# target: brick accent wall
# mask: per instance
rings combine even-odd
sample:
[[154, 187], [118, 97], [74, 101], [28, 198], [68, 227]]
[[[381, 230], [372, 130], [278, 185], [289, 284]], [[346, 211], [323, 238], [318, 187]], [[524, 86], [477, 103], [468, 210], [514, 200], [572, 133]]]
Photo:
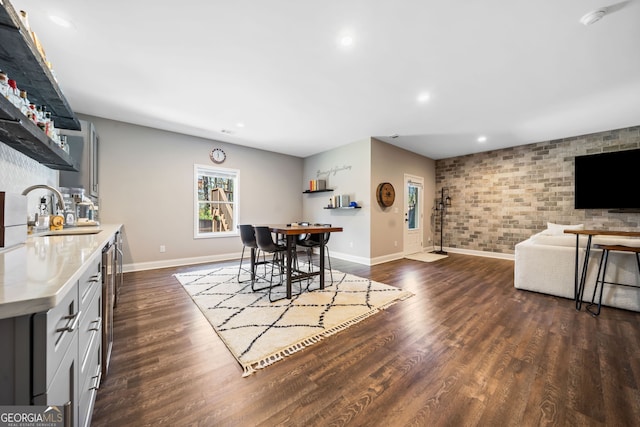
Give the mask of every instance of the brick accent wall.
[[[448, 187], [452, 203], [445, 216], [444, 235], [444, 246], [466, 250], [513, 254], [515, 244], [546, 228], [546, 222], [569, 224], [585, 224], [585, 228], [627, 230], [638, 230], [640, 223], [640, 213], [609, 213], [605, 210], [574, 210], [574, 156], [640, 148], [640, 126], [628, 128], [557, 140], [526, 145], [436, 161], [436, 190], [438, 194], [442, 186]], [[638, 182], [617, 182], [610, 184], [627, 186], [630, 192], [638, 192]], [[436, 220], [435, 244], [439, 245], [440, 233], [438, 220]]]

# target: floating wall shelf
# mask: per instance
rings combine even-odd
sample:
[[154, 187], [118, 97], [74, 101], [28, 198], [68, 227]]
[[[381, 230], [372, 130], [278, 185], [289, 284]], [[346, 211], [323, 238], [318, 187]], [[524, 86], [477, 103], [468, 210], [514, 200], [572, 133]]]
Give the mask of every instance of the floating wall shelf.
[[303, 191], [303, 194], [318, 193], [326, 192], [330, 192], [335, 191], [332, 189], [325, 189], [321, 190], [317, 190], [311, 191], [313, 190], [307, 190]]

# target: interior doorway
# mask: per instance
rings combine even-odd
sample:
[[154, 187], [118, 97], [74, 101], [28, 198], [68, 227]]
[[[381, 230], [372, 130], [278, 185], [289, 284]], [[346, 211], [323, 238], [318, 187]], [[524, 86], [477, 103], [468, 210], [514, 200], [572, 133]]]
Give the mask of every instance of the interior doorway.
[[423, 193], [424, 179], [421, 177], [405, 174], [404, 179], [404, 217], [405, 227], [404, 225], [403, 251], [405, 255], [423, 251], [423, 219], [424, 221], [423, 208], [424, 204], [423, 199]]

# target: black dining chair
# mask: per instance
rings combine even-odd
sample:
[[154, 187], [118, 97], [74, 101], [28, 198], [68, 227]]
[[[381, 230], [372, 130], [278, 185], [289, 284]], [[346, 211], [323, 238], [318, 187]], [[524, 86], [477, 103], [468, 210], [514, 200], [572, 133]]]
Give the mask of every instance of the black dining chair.
[[[272, 255], [271, 261], [264, 261], [268, 264], [271, 264], [271, 271], [269, 279], [269, 299], [271, 302], [276, 301], [271, 298], [271, 292], [274, 285], [273, 283], [274, 271], [277, 267], [280, 278], [278, 285], [284, 284], [284, 268], [285, 256], [287, 249], [285, 245], [274, 242], [270, 229], [266, 226], [256, 226], [254, 228], [257, 246], [263, 253]], [[266, 278], [266, 271], [265, 273], [265, 280]]]
[[[298, 241], [296, 245], [303, 247], [307, 253], [307, 259], [309, 271], [311, 271], [312, 265], [312, 259], [313, 249], [318, 248], [324, 243], [325, 249], [325, 253], [328, 263], [331, 280], [331, 284], [333, 284], [333, 279], [330, 255], [328, 246], [327, 246], [331, 233], [329, 232], [322, 233], [306, 234], [304, 238]], [[320, 226], [331, 227], [331, 224], [313, 224], [316, 226]]]
[[[253, 291], [258, 291], [266, 288], [267, 287], [259, 288], [255, 288], [255, 283], [259, 277], [264, 279], [266, 276], [266, 265], [264, 276], [258, 276], [257, 271], [258, 266], [266, 264], [265, 261], [259, 262], [260, 249], [257, 244], [254, 228], [251, 224], [242, 224], [238, 226], [240, 232], [240, 236], [243, 246], [239, 268], [238, 273], [238, 283], [244, 283], [248, 280], [241, 281], [240, 276], [243, 270], [251, 274], [251, 286]], [[255, 252], [255, 257], [253, 261], [254, 271], [243, 267], [245, 249], [254, 250]]]

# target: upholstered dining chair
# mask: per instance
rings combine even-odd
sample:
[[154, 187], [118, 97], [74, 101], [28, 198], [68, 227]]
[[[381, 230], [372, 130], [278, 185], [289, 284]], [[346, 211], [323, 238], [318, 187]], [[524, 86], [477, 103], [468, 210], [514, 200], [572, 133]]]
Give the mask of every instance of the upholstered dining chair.
[[254, 229], [257, 246], [263, 253], [272, 255], [271, 261], [266, 261], [266, 263], [271, 264], [271, 271], [269, 279], [269, 299], [272, 303], [274, 301], [271, 296], [273, 285], [274, 269], [278, 268], [279, 281], [276, 285], [284, 284], [284, 270], [285, 254], [287, 250], [286, 246], [278, 243], [274, 242], [270, 229], [266, 226], [255, 226]]
[[[322, 243], [325, 247], [325, 254], [328, 262], [330, 275], [331, 279], [331, 284], [333, 284], [333, 279], [330, 255], [328, 246], [327, 246], [331, 233], [329, 232], [324, 233], [312, 234], [308, 234], [302, 239], [297, 242], [297, 245], [302, 247], [306, 249], [307, 255], [307, 259], [309, 270], [311, 272], [312, 262], [311, 264], [312, 259], [313, 249], [315, 248], [319, 248]], [[331, 227], [331, 224], [313, 224], [316, 226], [322, 226]]]

